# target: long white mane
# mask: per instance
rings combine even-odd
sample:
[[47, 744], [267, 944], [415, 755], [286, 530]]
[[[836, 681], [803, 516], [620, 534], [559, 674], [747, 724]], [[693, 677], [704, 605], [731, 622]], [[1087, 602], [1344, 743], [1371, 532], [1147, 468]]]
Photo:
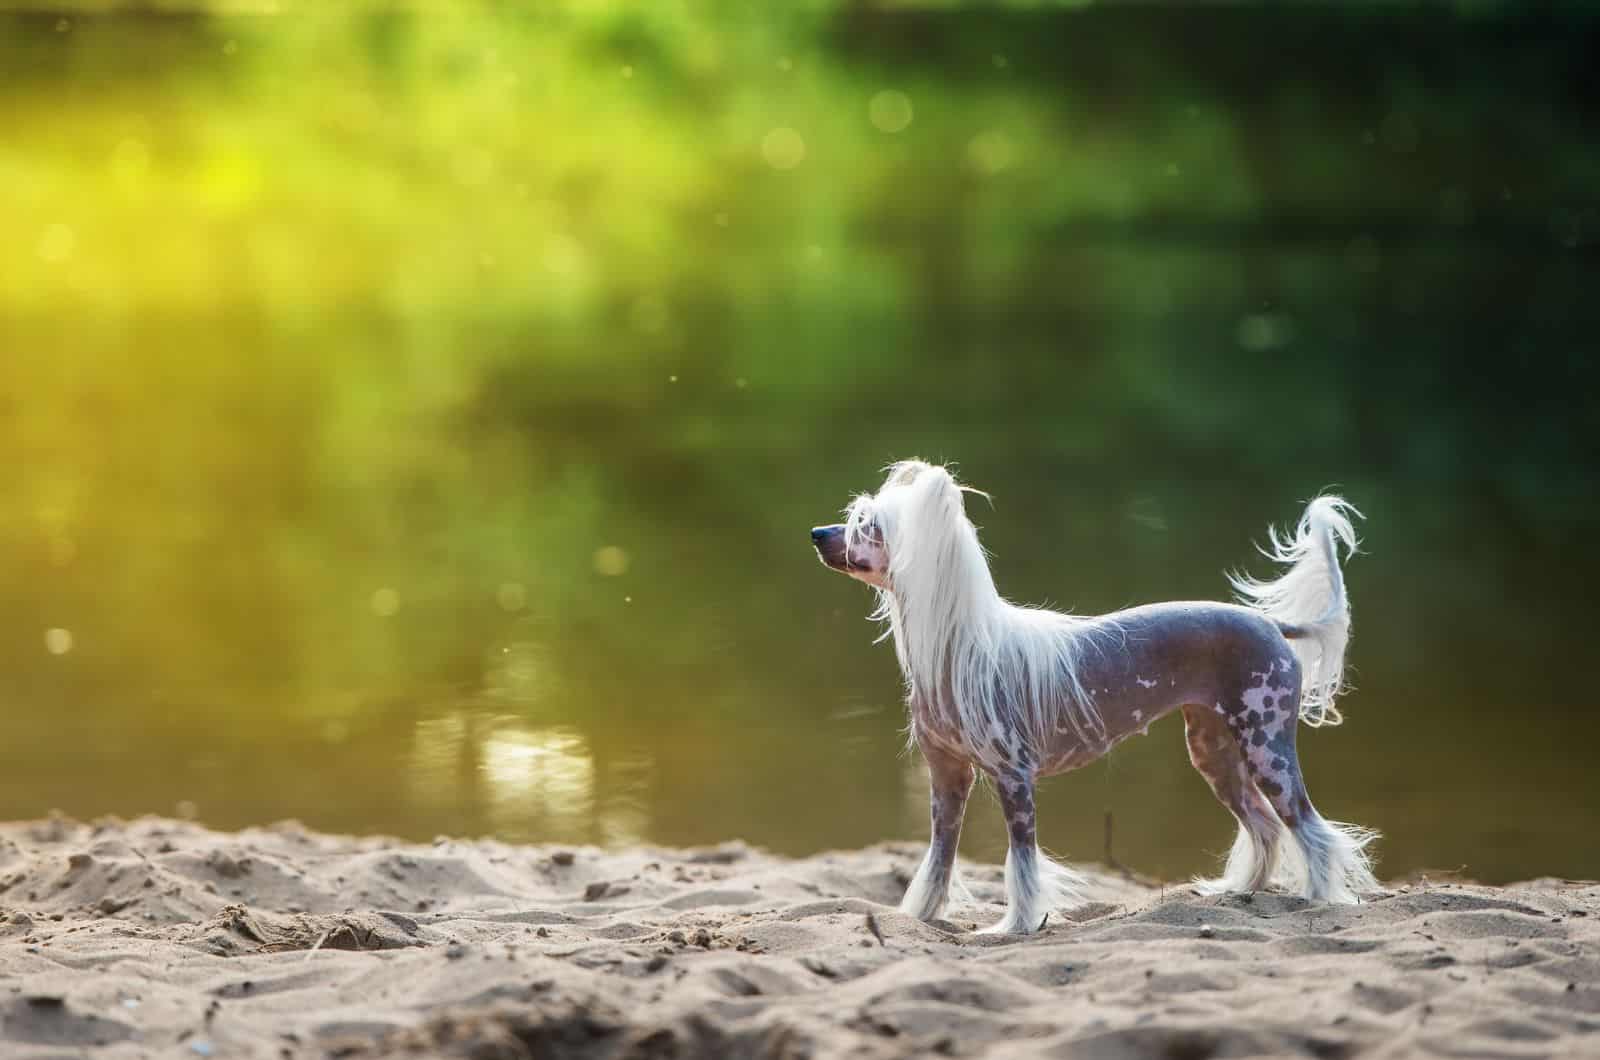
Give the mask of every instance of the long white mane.
[[910, 459], [892, 465], [878, 494], [858, 496], [847, 511], [846, 546], [861, 542], [863, 535], [881, 534], [889, 557], [888, 588], [881, 588], [874, 618], [888, 623], [884, 636], [892, 636], [914, 713], [919, 706], [944, 728], [956, 728], [967, 751], [980, 763], [997, 764], [1009, 757], [996, 750], [995, 741], [1014, 748], [1019, 740], [1038, 756], [1055, 742], [1055, 733], [1070, 732], [1089, 745], [1104, 740], [1105, 728], [1091, 696], [1079, 680], [1078, 662], [1091, 634], [1090, 620], [1046, 610], [1013, 605], [999, 596], [975, 528], [964, 512], [963, 488], [945, 468]]

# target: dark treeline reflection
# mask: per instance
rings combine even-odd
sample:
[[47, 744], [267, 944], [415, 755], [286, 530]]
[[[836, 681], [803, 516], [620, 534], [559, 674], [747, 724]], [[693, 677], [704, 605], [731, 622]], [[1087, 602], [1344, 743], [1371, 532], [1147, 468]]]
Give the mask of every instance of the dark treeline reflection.
[[[607, 843], [749, 841], [792, 853], [922, 834], [925, 790], [904, 742], [892, 652], [872, 642], [865, 591], [819, 568], [805, 536], [897, 456], [954, 460], [995, 502], [973, 501], [1003, 592], [1080, 611], [1225, 592], [1224, 568], [1264, 569], [1251, 544], [1331, 483], [1366, 511], [1365, 552], [1349, 566], [1356, 674], [1344, 728], [1305, 733], [1305, 767], [1327, 813], [1383, 828], [1386, 872], [1462, 868], [1485, 879], [1599, 874], [1596, 697], [1586, 677], [1597, 521], [1593, 459], [1600, 112], [1585, 95], [1600, 18], [1555, 6], [1089, 8], [835, 4], [777, 16], [763, 5], [641, 6], [555, 14], [472, 4], [224, 16], [195, 5], [121, 16], [78, 5], [0, 15], [0, 450], [7, 454], [0, 498], [0, 816], [197, 811], [226, 827], [292, 816], [323, 828]], [[1171, 878], [1206, 869], [1232, 836], [1168, 722], [1044, 793], [1044, 841], [1071, 857], [1100, 857], [1108, 810], [1120, 860]], [[992, 859], [1004, 849], [995, 813], [979, 808], [965, 849]]]

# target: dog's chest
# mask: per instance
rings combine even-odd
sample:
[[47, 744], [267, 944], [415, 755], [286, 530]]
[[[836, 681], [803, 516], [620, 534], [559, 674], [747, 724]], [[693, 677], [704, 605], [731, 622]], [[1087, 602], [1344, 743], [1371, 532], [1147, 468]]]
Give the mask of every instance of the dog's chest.
[[947, 711], [941, 710], [937, 704], [921, 697], [913, 697], [907, 704], [913, 740], [921, 747], [932, 747], [963, 758], [972, 757], [972, 750], [967, 737], [953, 710]]

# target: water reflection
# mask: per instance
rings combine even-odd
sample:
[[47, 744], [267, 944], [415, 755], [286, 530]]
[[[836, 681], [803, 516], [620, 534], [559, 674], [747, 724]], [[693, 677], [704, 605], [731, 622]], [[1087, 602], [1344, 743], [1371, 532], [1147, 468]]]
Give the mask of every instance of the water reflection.
[[492, 698], [521, 706], [532, 708], [551, 695], [556, 672], [549, 655], [549, 647], [537, 641], [521, 639], [500, 646], [488, 657], [485, 692]]
[[471, 714], [457, 711], [438, 717], [421, 719], [414, 724], [404, 775], [409, 798], [418, 804], [458, 811], [476, 802], [475, 791], [478, 772], [478, 755], [471, 738]]
[[484, 735], [478, 748], [479, 767], [485, 790], [485, 813], [495, 830], [521, 833], [569, 830], [574, 822], [587, 821], [595, 808], [595, 765], [581, 734], [569, 729], [529, 727], [509, 720], [496, 720]]
[[506, 715], [468, 708], [415, 722], [405, 771], [407, 799], [436, 813], [466, 814], [497, 834], [509, 838], [577, 841], [616, 845], [638, 842], [651, 835], [650, 801], [658, 796], [654, 758], [640, 749], [620, 751], [599, 764], [583, 733], [570, 726], [535, 726]]
[[602, 787], [604, 794], [597, 814], [600, 843], [616, 846], [648, 840], [652, 832], [651, 806], [662, 794], [657, 782], [657, 770], [652, 756], [641, 750], [619, 753], [608, 764]]

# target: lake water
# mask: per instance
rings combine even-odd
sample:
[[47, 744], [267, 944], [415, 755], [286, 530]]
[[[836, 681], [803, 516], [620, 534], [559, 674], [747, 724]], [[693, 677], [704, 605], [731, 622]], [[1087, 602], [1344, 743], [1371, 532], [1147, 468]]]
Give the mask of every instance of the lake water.
[[[390, 31], [375, 23], [350, 75], [320, 86], [322, 37], [284, 21], [136, 20], [107, 28], [30, 17], [0, 26], [25, 77], [0, 90], [10, 121], [0, 160], [0, 228], [22, 234], [0, 261], [0, 818], [190, 813], [224, 828], [294, 817], [320, 829], [571, 843], [709, 844], [735, 837], [788, 854], [925, 834], [922, 767], [906, 752], [894, 654], [866, 621], [868, 592], [818, 566], [807, 537], [898, 456], [953, 460], [995, 503], [972, 502], [1003, 593], [1088, 613], [1150, 600], [1225, 596], [1224, 569], [1267, 570], [1251, 546], [1331, 483], [1365, 511], [1364, 550], [1346, 569], [1356, 623], [1344, 727], [1302, 733], [1307, 782], [1325, 814], [1381, 829], [1384, 873], [1456, 870], [1493, 882], [1544, 874], [1600, 877], [1600, 716], [1590, 675], [1594, 559], [1594, 245], [1582, 195], [1545, 177], [1581, 171], [1577, 117], [1475, 141], [1476, 91], [1422, 92], [1411, 115], [1467, 113], [1457, 140], [1415, 147], [1383, 108], [1311, 107], [1327, 157], [1270, 185], [1281, 118], [1219, 89], [1152, 89], [1231, 132], [1197, 147], [1138, 102], [1120, 119], [1161, 136], [1126, 163], [1149, 202], [1172, 167], [1243, 166], [1221, 183], [1269, 186], [1235, 213], [1050, 214], [1044, 126], [1013, 114], [1045, 89], [948, 87], [914, 64], [866, 78], [857, 58], [822, 62], [800, 114], [816, 176], [783, 185], [786, 142], [743, 133], [736, 101], [717, 122], [675, 108], [686, 89], [658, 71], [699, 53], [629, 52], [660, 98], [635, 116], [640, 168], [583, 170], [589, 126], [618, 112], [545, 112], [531, 132], [487, 93], [492, 63], [460, 72], [419, 43], [411, 60], [384, 60]], [[1109, 816], [1118, 860], [1167, 879], [1209, 870], [1233, 826], [1186, 761], [1180, 722], [1171, 718], [1088, 769], [1047, 782], [1040, 800], [1043, 843], [1070, 858], [1101, 858]], [[864, 103], [883, 79], [912, 87], [926, 155], [883, 157], [870, 124], [832, 141], [820, 117], [831, 91]], [[975, 799], [963, 850], [997, 860], [1005, 842], [993, 800]], [[1494, 164], [1401, 188], [1430, 148]], [[1518, 71], [1530, 99], [1549, 86], [1482, 38], [1470, 46]], [[1091, 152], [1104, 128], [1089, 102], [1073, 113]], [[486, 55], [492, 24], [445, 43]], [[872, 165], [903, 166], [899, 184], [868, 184]], [[117, 33], [141, 43], [148, 70], [124, 56]], [[758, 56], [761, 71], [782, 70], [783, 41]], [[513, 35], [500, 56], [544, 45]]]

